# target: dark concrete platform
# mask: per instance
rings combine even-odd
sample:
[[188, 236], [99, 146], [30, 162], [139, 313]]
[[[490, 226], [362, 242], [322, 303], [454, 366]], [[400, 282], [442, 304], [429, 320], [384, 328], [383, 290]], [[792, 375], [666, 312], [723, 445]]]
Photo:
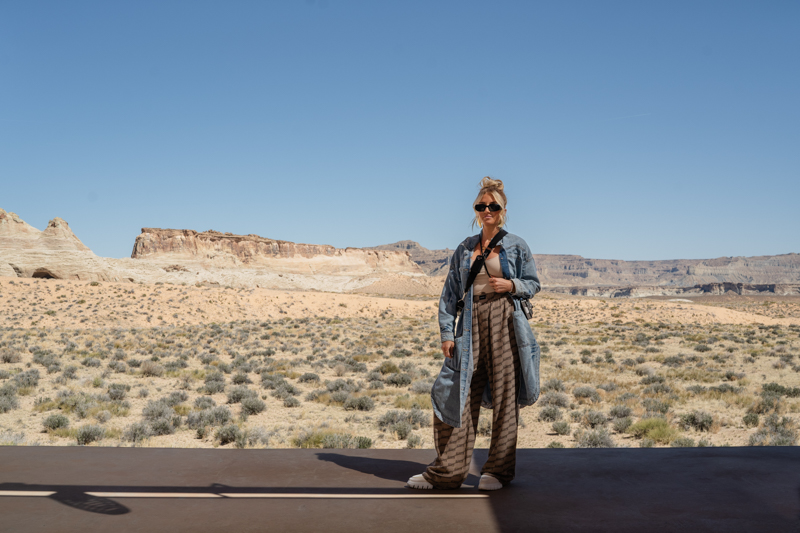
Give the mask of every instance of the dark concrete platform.
[[[260, 532], [264, 531], [335, 532], [499, 531], [728, 532], [800, 532], [800, 448], [725, 448], [564, 450], [519, 449], [517, 479], [509, 486], [492, 494], [479, 492], [474, 474], [467, 481], [473, 488], [450, 491], [414, 491], [404, 488], [406, 478], [422, 470], [433, 457], [431, 450], [224, 450], [49, 447], [0, 447], [0, 532], [160, 532]], [[473, 473], [486, 458], [486, 450], [477, 450]]]

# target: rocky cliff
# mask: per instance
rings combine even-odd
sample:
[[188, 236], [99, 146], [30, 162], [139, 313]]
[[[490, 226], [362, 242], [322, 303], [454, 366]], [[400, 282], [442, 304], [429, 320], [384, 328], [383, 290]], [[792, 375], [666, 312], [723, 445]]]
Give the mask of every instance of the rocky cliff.
[[[576, 255], [534, 255], [539, 275], [546, 288], [590, 287], [604, 287], [618, 290], [622, 287], [691, 287], [715, 284], [740, 284], [751, 285], [800, 284], [800, 254], [795, 253], [773, 256], [743, 257], [727, 257], [703, 260], [630, 261], [602, 259], [589, 259]], [[375, 247], [389, 250], [400, 249], [409, 251], [412, 259], [416, 262], [430, 275], [445, 275], [453, 252], [449, 250], [429, 250], [412, 241], [401, 241], [397, 243]]]
[[23, 221], [17, 214], [0, 209], [0, 249], [11, 250], [34, 250], [51, 251], [58, 250], [81, 251], [91, 251], [73, 233], [66, 221], [58, 217], [49, 221], [48, 225], [44, 231], [40, 231]]
[[183, 263], [205, 267], [225, 267], [268, 268], [275, 271], [314, 274], [352, 274], [363, 275], [381, 273], [401, 273], [407, 275], [424, 275], [422, 269], [412, 261], [408, 252], [351, 248], [339, 249], [329, 245], [303, 244], [261, 237], [253, 234], [239, 235], [214, 231], [175, 230], [171, 229], [143, 228], [141, 233], [136, 239], [131, 258], [168, 263]]
[[73, 233], [66, 221], [57, 217], [49, 221], [45, 230], [41, 231], [24, 222], [17, 214], [0, 209], [0, 275], [39, 278], [102, 280], [110, 279], [102, 259], [97, 257]]

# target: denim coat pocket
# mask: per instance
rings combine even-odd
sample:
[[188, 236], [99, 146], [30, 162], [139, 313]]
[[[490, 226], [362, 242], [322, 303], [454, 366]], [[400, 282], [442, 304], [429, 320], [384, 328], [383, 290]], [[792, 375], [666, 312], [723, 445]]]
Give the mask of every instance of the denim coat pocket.
[[451, 359], [446, 359], [445, 363], [439, 373], [433, 385], [431, 392], [431, 396], [434, 413], [442, 422], [454, 427], [461, 427], [460, 414], [459, 418], [455, 418], [462, 410], [460, 385], [461, 377], [461, 371], [448, 367], [448, 361]]
[[449, 358], [445, 358], [445, 365], [455, 371], [460, 371], [461, 369], [462, 358], [469, 355], [464, 353], [465, 337], [462, 335], [454, 339], [455, 346], [453, 352], [453, 357]]
[[522, 406], [531, 405], [537, 401], [540, 393], [540, 349], [529, 323], [522, 310], [517, 309], [513, 314], [514, 329], [520, 360], [520, 368], [522, 375], [522, 383], [520, 389], [518, 403]]

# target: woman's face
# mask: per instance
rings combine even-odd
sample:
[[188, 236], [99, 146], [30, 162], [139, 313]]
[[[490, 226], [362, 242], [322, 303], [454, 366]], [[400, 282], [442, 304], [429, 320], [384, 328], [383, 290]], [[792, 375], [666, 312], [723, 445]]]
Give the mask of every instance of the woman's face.
[[[481, 212], [477, 213], [484, 226], [494, 226], [500, 224], [500, 215], [504, 213], [505, 210], [494, 212], [490, 211], [488, 208]], [[498, 203], [491, 194], [485, 193], [478, 202], [487, 205], [487, 206], [494, 203]]]

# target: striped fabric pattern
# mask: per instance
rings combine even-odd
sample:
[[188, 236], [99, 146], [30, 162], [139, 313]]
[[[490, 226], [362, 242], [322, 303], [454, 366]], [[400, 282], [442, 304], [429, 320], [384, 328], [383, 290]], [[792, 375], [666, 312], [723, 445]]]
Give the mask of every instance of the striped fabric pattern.
[[470, 387], [469, 400], [462, 414], [462, 427], [454, 428], [434, 417], [434, 442], [438, 456], [423, 475], [428, 482], [440, 489], [458, 489], [468, 475], [478, 424], [483, 390], [487, 383], [491, 386], [493, 408], [491, 441], [488, 459], [482, 469], [481, 474], [490, 474], [506, 485], [515, 477], [517, 430], [519, 410], [517, 401], [520, 379], [520, 365], [513, 325], [514, 306], [509, 294], [489, 294], [482, 300], [476, 298], [473, 313], [472, 334], [474, 370]]

